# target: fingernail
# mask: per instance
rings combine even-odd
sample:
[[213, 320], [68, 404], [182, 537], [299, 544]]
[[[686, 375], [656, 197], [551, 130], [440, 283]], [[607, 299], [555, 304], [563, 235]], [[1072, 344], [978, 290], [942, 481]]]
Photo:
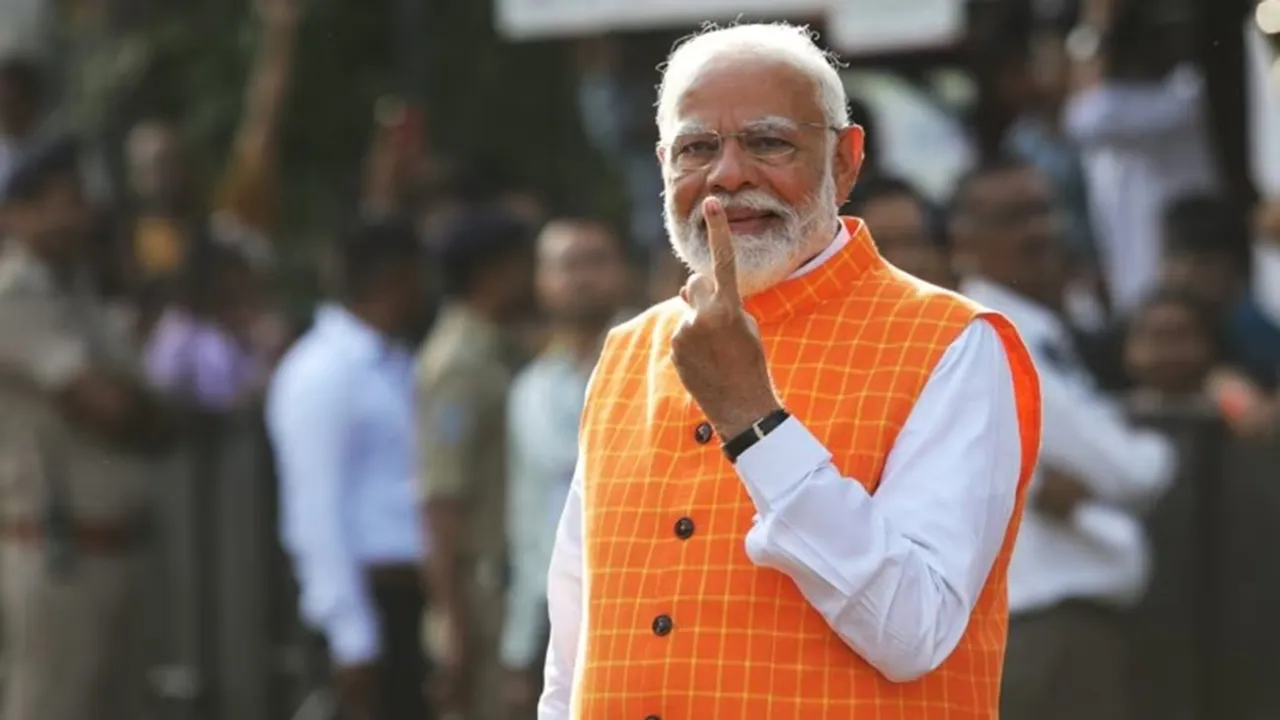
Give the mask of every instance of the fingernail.
[[715, 197], [709, 197], [705, 199], [703, 209], [704, 215], [719, 214], [723, 211], [722, 203]]

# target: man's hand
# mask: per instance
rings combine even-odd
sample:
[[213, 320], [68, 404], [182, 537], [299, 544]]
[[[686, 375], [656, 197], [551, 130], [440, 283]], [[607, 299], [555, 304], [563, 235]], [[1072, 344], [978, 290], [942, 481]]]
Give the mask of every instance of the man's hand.
[[355, 720], [374, 720], [378, 717], [376, 704], [377, 696], [377, 679], [375, 666], [370, 664], [339, 667], [335, 672], [340, 702], [345, 717]]
[[1048, 468], [1044, 468], [1040, 484], [1033, 498], [1034, 507], [1041, 512], [1057, 520], [1066, 521], [1070, 519], [1079, 505], [1090, 498], [1090, 492], [1085, 485], [1070, 475]]
[[753, 423], [781, 406], [772, 386], [757, 324], [744, 309], [737, 284], [736, 265], [730, 228], [722, 204], [716, 198], [707, 198], [702, 204], [715, 277], [694, 274], [681, 291], [681, 296], [692, 310], [673, 336], [671, 343], [673, 361], [682, 383], [723, 439], [728, 440], [750, 427]]

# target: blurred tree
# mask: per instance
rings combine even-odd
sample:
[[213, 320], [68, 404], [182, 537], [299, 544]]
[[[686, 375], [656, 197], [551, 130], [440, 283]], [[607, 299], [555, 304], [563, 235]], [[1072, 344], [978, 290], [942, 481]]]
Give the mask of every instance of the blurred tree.
[[[374, 100], [388, 91], [406, 92], [403, 79], [424, 76], [429, 149], [462, 164], [481, 163], [515, 184], [538, 191], [555, 207], [587, 208], [612, 216], [621, 215], [620, 195], [583, 139], [574, 101], [574, 79], [565, 47], [559, 43], [506, 44], [495, 35], [489, 1], [422, 0], [425, 11], [408, 16], [424, 26], [407, 31], [391, 0], [310, 0], [300, 39], [296, 76], [283, 131], [284, 234], [300, 239], [326, 236], [342, 212], [352, 206], [359, 183], [360, 159], [371, 134]], [[101, 139], [114, 155], [129, 124], [146, 115], [164, 115], [180, 120], [209, 175], [220, 172], [239, 113], [257, 31], [249, 3], [212, 0], [71, 0], [63, 5], [68, 61], [65, 71], [66, 113], [76, 127]], [[426, 60], [426, 73], [396, 66], [416, 57]], [[420, 54], [397, 52], [416, 37], [423, 47]]]

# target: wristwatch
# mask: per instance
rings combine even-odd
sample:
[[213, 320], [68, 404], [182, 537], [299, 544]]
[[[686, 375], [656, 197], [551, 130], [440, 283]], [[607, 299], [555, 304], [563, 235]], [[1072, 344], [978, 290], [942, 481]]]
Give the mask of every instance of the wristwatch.
[[740, 456], [792, 416], [785, 409], [778, 409], [762, 417], [745, 430], [722, 444], [722, 450], [731, 463], [735, 463]]
[[1104, 33], [1095, 27], [1088, 25], [1079, 25], [1069, 32], [1065, 40], [1064, 48], [1068, 57], [1074, 62], [1086, 62], [1094, 59], [1100, 54], [1104, 40]]

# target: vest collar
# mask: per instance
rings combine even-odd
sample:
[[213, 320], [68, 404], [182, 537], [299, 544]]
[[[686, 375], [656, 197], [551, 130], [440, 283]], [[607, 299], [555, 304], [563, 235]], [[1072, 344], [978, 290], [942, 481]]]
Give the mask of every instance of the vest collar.
[[833, 240], [834, 251], [827, 257], [825, 252], [806, 265], [802, 271], [774, 286], [746, 298], [744, 304], [747, 311], [762, 325], [780, 322], [792, 316], [809, 311], [822, 302], [848, 294], [853, 287], [869, 271], [882, 266], [883, 262], [863, 221], [852, 217], [842, 217], [843, 233], [848, 235], [848, 241], [841, 247]]

